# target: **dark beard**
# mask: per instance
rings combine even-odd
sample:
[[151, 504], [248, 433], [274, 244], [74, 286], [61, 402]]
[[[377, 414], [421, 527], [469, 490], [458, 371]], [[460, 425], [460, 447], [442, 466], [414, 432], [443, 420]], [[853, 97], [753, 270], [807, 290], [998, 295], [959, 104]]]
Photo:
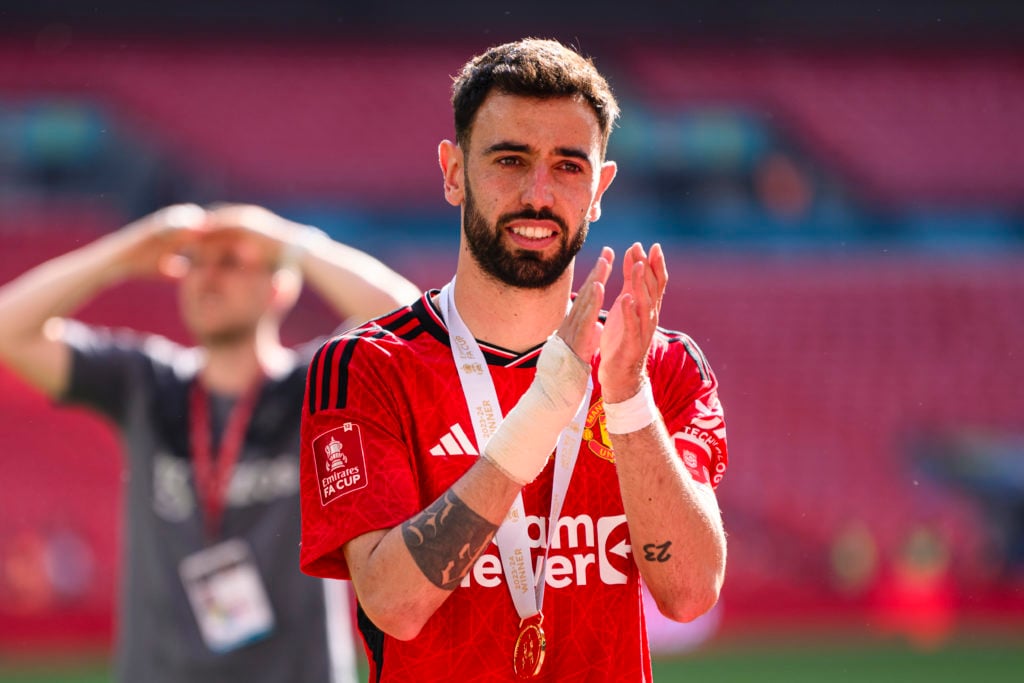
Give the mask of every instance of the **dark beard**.
[[[484, 272], [504, 284], [523, 289], [542, 289], [550, 286], [562, 276], [584, 244], [589, 226], [587, 220], [581, 223], [574, 238], [569, 243], [569, 232], [565, 223], [548, 209], [537, 211], [528, 209], [512, 214], [501, 215], [495, 225], [490, 225], [477, 209], [467, 180], [466, 185], [464, 230], [470, 253]], [[547, 261], [537, 252], [521, 249], [510, 251], [502, 244], [503, 226], [516, 219], [554, 220], [559, 226], [559, 251]]]

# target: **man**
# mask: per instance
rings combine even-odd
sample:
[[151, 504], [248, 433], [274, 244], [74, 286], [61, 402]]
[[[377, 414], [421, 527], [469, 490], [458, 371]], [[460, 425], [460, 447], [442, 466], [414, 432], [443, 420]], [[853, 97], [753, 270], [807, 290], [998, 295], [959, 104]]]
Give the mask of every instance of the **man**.
[[651, 669], [641, 604], [641, 578], [666, 616], [685, 622], [705, 612], [716, 602], [725, 569], [725, 538], [713, 488], [726, 468], [725, 429], [714, 378], [701, 352], [687, 336], [656, 327], [668, 273], [661, 247], [631, 246], [624, 255], [624, 284], [606, 316], [600, 310], [615, 255], [606, 247], [572, 302], [573, 261], [617, 168], [604, 154], [618, 108], [607, 84], [590, 62], [556, 42], [530, 39], [497, 47], [467, 63], [454, 85], [456, 143], [442, 141], [439, 155], [447, 201], [462, 208], [462, 234], [455, 281], [407, 307], [326, 343], [311, 363], [302, 432], [303, 569], [311, 574], [352, 579], [358, 600], [360, 625], [376, 681], [651, 680]]
[[[338, 665], [349, 645], [343, 635], [328, 638], [328, 622], [348, 623], [343, 590], [301, 574], [294, 557], [299, 540], [298, 435], [306, 366], [320, 342], [297, 349], [285, 348], [279, 339], [280, 324], [300, 293], [302, 275], [340, 316], [365, 320], [416, 298], [418, 292], [409, 282], [370, 256], [256, 206], [228, 205], [206, 211], [195, 205], [179, 205], [160, 210], [90, 244], [38, 266], [0, 289], [0, 359], [35, 387], [61, 402], [84, 404], [113, 419], [121, 431], [129, 471], [123, 495], [126, 522], [118, 628], [116, 679], [135, 683], [224, 681], [313, 682], [352, 680], [354, 660]], [[188, 349], [161, 337], [111, 332], [61, 318], [99, 290], [126, 279], [160, 274], [178, 276], [180, 313], [199, 346]]]

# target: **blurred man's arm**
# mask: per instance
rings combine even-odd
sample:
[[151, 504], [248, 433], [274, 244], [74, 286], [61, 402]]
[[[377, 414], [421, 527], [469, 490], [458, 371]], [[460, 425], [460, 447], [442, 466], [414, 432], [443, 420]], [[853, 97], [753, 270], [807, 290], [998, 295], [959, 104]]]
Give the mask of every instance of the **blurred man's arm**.
[[307, 241], [307, 247], [300, 252], [298, 262], [309, 285], [335, 310], [344, 317], [362, 321], [382, 315], [417, 299], [421, 293], [416, 286], [376, 258], [356, 248], [340, 243], [317, 231]]
[[415, 300], [420, 294], [419, 288], [376, 258], [358, 249], [334, 240], [318, 229], [288, 220], [262, 207], [243, 204], [230, 204], [211, 210], [208, 228], [212, 229], [241, 230], [265, 238], [269, 257], [280, 264], [297, 268], [313, 290], [343, 319], [354, 319], [360, 322], [382, 315]]
[[194, 205], [178, 205], [163, 209], [78, 249], [38, 265], [0, 288], [0, 360], [29, 383], [51, 397], [59, 397], [66, 390], [70, 374], [70, 349], [61, 339], [62, 319], [100, 291], [126, 278], [157, 274], [187, 234], [201, 225], [205, 213]]

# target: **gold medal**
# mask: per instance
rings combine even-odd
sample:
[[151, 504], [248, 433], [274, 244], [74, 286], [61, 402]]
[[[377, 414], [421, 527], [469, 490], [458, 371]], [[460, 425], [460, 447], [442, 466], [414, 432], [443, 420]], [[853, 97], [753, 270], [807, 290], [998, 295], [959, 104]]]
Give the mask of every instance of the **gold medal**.
[[546, 638], [542, 628], [543, 614], [539, 613], [521, 620], [519, 633], [515, 643], [513, 658], [513, 669], [517, 679], [524, 680], [535, 678], [539, 675], [544, 661], [546, 646]]

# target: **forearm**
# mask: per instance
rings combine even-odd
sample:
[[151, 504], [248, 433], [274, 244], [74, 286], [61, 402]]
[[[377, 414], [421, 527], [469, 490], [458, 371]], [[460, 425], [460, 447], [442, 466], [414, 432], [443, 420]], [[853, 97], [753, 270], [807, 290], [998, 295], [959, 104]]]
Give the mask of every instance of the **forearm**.
[[125, 241], [125, 235], [113, 233], [78, 249], [57, 257], [33, 268], [0, 289], [0, 313], [5, 321], [4, 329], [23, 333], [36, 331], [51, 317], [67, 315], [102, 289], [112, 284], [120, 277], [116, 257]]
[[176, 253], [176, 249], [198, 229], [206, 218], [203, 210], [193, 205], [173, 205], [144, 217], [85, 246], [37, 266], [0, 289], [0, 358], [28, 381], [51, 396], [60, 394], [67, 379], [70, 353], [59, 337], [59, 330], [47, 327], [47, 321], [69, 314], [100, 290], [126, 278], [160, 273], [165, 260]]
[[419, 290], [410, 282], [376, 258], [356, 248], [337, 242], [318, 230], [304, 227], [295, 237], [298, 263], [309, 284], [341, 318], [354, 318], [361, 321], [379, 316], [415, 300], [420, 294]]
[[726, 556], [726, 543], [720, 512], [713, 492], [708, 486], [697, 483], [683, 467], [660, 418], [648, 426], [630, 433], [610, 435], [615, 456], [618, 477], [630, 534], [633, 555], [643, 578], [663, 614], [678, 621], [689, 621], [710, 609], [717, 599], [724, 576]]
[[126, 237], [119, 233], [114, 233], [84, 247], [41, 264], [0, 288], [0, 318], [4, 323], [0, 328], [0, 359], [28, 382], [50, 396], [59, 395], [64, 389], [68, 375], [69, 352], [59, 338], [60, 322], [47, 326], [48, 321], [69, 314], [100, 290], [116, 281], [121, 275], [117, 260]]
[[[403, 640], [413, 638], [469, 572], [476, 560], [492, 540], [498, 528], [505, 518], [520, 488], [489, 462], [481, 459], [445, 493], [423, 511], [380, 536], [356, 539], [346, 546], [346, 554], [359, 600], [370, 619], [386, 633]], [[366, 552], [358, 546], [362, 543], [376, 544]]]

